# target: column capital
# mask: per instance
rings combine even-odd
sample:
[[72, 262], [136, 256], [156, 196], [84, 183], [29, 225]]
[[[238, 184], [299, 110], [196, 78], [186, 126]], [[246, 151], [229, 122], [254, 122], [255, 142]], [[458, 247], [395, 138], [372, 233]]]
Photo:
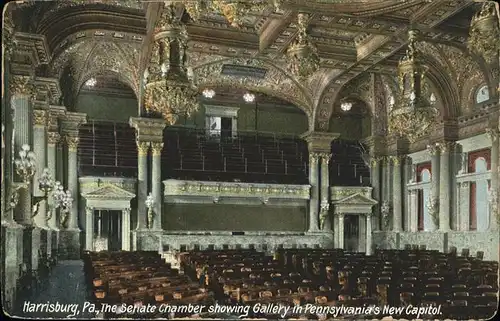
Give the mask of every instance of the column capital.
[[47, 124], [47, 116], [48, 114], [46, 110], [45, 110], [35, 109], [37, 110], [33, 110], [33, 126], [36, 127], [45, 127]]
[[65, 133], [74, 131], [78, 132], [78, 127], [83, 124], [87, 124], [87, 116], [85, 113], [67, 112], [66, 112], [61, 120], [62, 120], [62, 129]]
[[442, 154], [451, 152], [454, 148], [456, 146], [456, 142], [446, 141], [444, 141], [436, 144], [440, 150]]
[[48, 145], [51, 146], [55, 146], [59, 142], [61, 137], [59, 133], [57, 132], [48, 132], [47, 135]]
[[160, 156], [163, 148], [164, 147], [164, 143], [156, 142], [151, 142], [152, 155], [155, 156]]
[[495, 128], [487, 128], [485, 131], [488, 138], [494, 143], [498, 141], [499, 135], [499, 130]]
[[380, 165], [380, 164], [383, 160], [383, 156], [373, 156], [373, 154], [370, 158], [370, 163], [372, 167], [374, 167]]
[[163, 131], [166, 126], [166, 123], [164, 119], [151, 118], [137, 117], [131, 117], [129, 120], [129, 125], [136, 130], [136, 137], [137, 141], [152, 142], [156, 142], [163, 143]]
[[319, 156], [324, 163], [328, 165], [330, 160], [332, 156], [332, 154], [331, 153], [321, 152], [317, 154], [319, 155]]
[[69, 151], [77, 151], [78, 146], [79, 142], [79, 137], [70, 135], [66, 135], [68, 136], [65, 136], [65, 142], [67, 145]]
[[299, 136], [303, 139], [308, 143], [309, 152], [327, 153], [331, 153], [331, 142], [339, 137], [340, 135], [339, 133], [317, 132], [313, 131], [309, 131]]
[[404, 160], [405, 156], [401, 155], [396, 155], [392, 156], [389, 156], [389, 160], [391, 161], [394, 166], [399, 166], [402, 162]]
[[437, 144], [433, 143], [435, 144], [430, 144], [426, 147], [429, 152], [431, 156], [437, 155], [439, 153], [439, 149], [438, 144]]
[[147, 156], [151, 143], [149, 142], [140, 141], [136, 141], [137, 147], [138, 152], [139, 156]]
[[9, 81], [9, 90], [12, 97], [17, 96], [27, 96], [31, 99], [35, 98], [36, 92], [36, 88], [34, 84], [34, 77], [30, 76], [22, 75], [11, 75]]
[[88, 206], [86, 206], [85, 209], [87, 215], [91, 214], [89, 215], [91, 215], [94, 209], [94, 207]]
[[49, 106], [48, 115], [48, 127], [49, 131], [52, 131], [57, 132], [59, 129], [59, 121], [62, 120], [66, 112], [66, 107], [62, 106], [55, 106], [51, 105]]

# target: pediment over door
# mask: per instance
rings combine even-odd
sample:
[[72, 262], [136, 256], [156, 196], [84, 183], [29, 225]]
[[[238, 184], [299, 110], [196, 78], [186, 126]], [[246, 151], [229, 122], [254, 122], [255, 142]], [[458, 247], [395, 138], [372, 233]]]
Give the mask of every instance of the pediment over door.
[[114, 185], [105, 185], [82, 196], [88, 200], [124, 200], [129, 201], [136, 196], [136, 195]]
[[372, 198], [368, 197], [361, 193], [356, 193], [334, 201], [332, 203], [334, 206], [334, 211], [337, 215], [338, 213], [349, 214], [368, 214], [372, 213], [372, 209], [374, 205], [378, 204], [378, 202]]

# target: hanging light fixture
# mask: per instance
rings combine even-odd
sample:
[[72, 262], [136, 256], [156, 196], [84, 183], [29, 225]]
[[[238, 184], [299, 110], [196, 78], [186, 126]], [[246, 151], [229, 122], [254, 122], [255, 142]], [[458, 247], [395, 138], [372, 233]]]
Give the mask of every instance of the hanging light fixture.
[[469, 36], [467, 45], [469, 50], [474, 53], [483, 56], [488, 63], [492, 63], [497, 59], [500, 48], [500, 30], [495, 5], [493, 1], [484, 1], [482, 4], [481, 10], [472, 18], [469, 32]]
[[409, 30], [409, 42], [406, 54], [399, 63], [398, 70], [398, 78], [400, 91], [390, 112], [389, 117], [389, 132], [394, 135], [407, 139], [411, 142], [414, 142], [428, 133], [432, 126], [436, 121], [439, 113], [435, 107], [436, 98], [433, 94], [428, 100], [422, 96], [422, 83], [426, 70], [418, 56], [416, 45], [418, 35], [418, 31], [414, 30]]
[[300, 13], [298, 15], [298, 34], [294, 43], [288, 48], [287, 53], [290, 59], [288, 67], [289, 71], [300, 79], [306, 79], [319, 69], [320, 60], [317, 51], [317, 49], [310, 39], [309, 35], [307, 33], [307, 25], [309, 18], [308, 14]]
[[206, 88], [208, 89], [204, 89], [202, 93], [205, 98], [209, 98], [210, 99], [214, 97], [216, 93], [215, 92], [214, 90], [210, 89]]
[[343, 101], [341, 101], [341, 110], [345, 112], [350, 111], [352, 109], [353, 103], [349, 101], [345, 100]]
[[145, 107], [148, 112], [161, 114], [164, 119], [171, 125], [175, 123], [180, 115], [184, 115], [189, 116], [199, 108], [198, 97], [198, 91], [190, 77], [188, 77], [186, 62], [187, 59], [186, 54], [188, 37], [185, 26], [176, 15], [175, 9], [171, 3], [165, 6], [161, 16], [157, 23], [155, 30], [156, 31], [148, 75], [148, 82], [145, 86]]
[[254, 102], [255, 100], [255, 95], [251, 93], [248, 92], [243, 95], [243, 97], [244, 101], [248, 103]]
[[97, 83], [97, 82], [96, 78], [93, 78], [93, 77], [89, 79], [85, 82], [85, 86], [90, 87], [94, 87]]

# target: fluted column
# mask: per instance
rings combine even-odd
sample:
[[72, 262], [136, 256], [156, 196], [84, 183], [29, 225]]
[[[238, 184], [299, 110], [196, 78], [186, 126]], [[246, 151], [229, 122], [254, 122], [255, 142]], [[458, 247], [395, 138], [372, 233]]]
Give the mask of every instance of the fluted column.
[[436, 144], [432, 144], [427, 146], [427, 148], [430, 154], [431, 158], [431, 200], [424, 200], [424, 206], [427, 206], [428, 212], [432, 219], [431, 220], [433, 224], [429, 228], [430, 231], [434, 231], [438, 229], [439, 211], [440, 187], [440, 160], [439, 149]]
[[[48, 132], [47, 137], [47, 167], [54, 177], [56, 177], [56, 161], [57, 145], [60, 139], [59, 133], [55, 132]], [[52, 230], [57, 231], [59, 230], [57, 221], [56, 212], [54, 208], [54, 201], [50, 196], [48, 200], [49, 208], [49, 212], [47, 212], [48, 221], [48, 225]]]
[[392, 231], [401, 231], [402, 229], [402, 180], [401, 157], [399, 156], [392, 156], [391, 159], [393, 166], [393, 210]]
[[492, 144], [491, 151], [491, 167], [490, 196], [490, 220], [489, 229], [495, 231], [499, 229], [499, 212], [500, 208], [498, 203], [499, 175], [499, 133], [498, 129], [488, 129], [487, 134], [490, 139]]
[[148, 225], [147, 222], [147, 211], [145, 203], [147, 196], [147, 191], [148, 187], [147, 180], [148, 173], [147, 166], [147, 157], [150, 145], [150, 142], [145, 142], [137, 141], [138, 159], [138, 191], [137, 198], [138, 206], [137, 221], [137, 225], [136, 229], [146, 229]]
[[330, 206], [329, 199], [329, 162], [331, 158], [331, 154], [327, 153], [320, 153], [321, 160], [320, 171], [321, 172], [320, 181], [321, 186], [320, 193], [321, 202], [320, 203], [320, 229], [322, 230], [331, 231], [331, 223], [329, 213]]
[[130, 208], [128, 208], [122, 210], [122, 250], [126, 251], [130, 251], [130, 230], [131, 232], [130, 225]]
[[450, 229], [451, 196], [451, 179], [450, 158], [450, 154], [453, 150], [455, 143], [451, 142], [446, 142], [438, 144], [441, 152], [440, 163], [439, 201], [439, 231], [449, 231]]
[[[34, 94], [34, 89], [31, 77], [13, 75], [10, 80], [11, 104], [14, 111], [14, 145], [15, 147], [14, 158], [18, 158], [18, 153], [24, 144], [30, 145], [32, 148], [31, 139], [32, 122], [31, 119], [31, 111], [32, 107], [31, 100]], [[29, 182], [27, 188], [19, 188], [19, 200], [16, 218], [18, 222], [24, 225], [33, 225], [31, 202], [31, 183]], [[21, 178], [17, 177], [16, 182], [22, 182]]]
[[78, 201], [79, 197], [78, 190], [78, 177], [77, 150], [79, 142], [79, 137], [75, 136], [65, 136], [65, 142], [67, 146], [67, 187], [71, 194], [73, 199], [72, 207], [70, 211], [66, 220], [66, 226], [68, 230], [79, 230], [78, 221]]
[[309, 152], [309, 183], [311, 186], [310, 194], [309, 211], [309, 227], [308, 231], [310, 232], [319, 230], [318, 225], [319, 203], [318, 205], [319, 197], [318, 174], [319, 161], [320, 157], [318, 153], [313, 152]]
[[[33, 110], [33, 150], [36, 156], [37, 169], [33, 178], [33, 195], [37, 197], [44, 196], [44, 193], [39, 188], [39, 181], [43, 172], [44, 168], [46, 168], [47, 151], [46, 146], [46, 136], [47, 116], [47, 112], [44, 110]], [[38, 213], [34, 219], [36, 226], [46, 229], [48, 228], [46, 220], [47, 216], [47, 205], [45, 199], [39, 203]], [[51, 172], [51, 176], [55, 174], [55, 172]]]
[[371, 213], [367, 213], [366, 216], [366, 255], [371, 255], [372, 241], [372, 224], [371, 219], [372, 215]]
[[[381, 158], [376, 156], [372, 156], [370, 161], [371, 169], [371, 177], [372, 195], [373, 199], [374, 199], [380, 203], [381, 201], [381, 168], [380, 164]], [[373, 210], [374, 218], [375, 222], [374, 223], [374, 230], [378, 230], [381, 228], [380, 223], [381, 219], [377, 220], [380, 216], [380, 206], [375, 206]]]
[[163, 148], [164, 143], [153, 142], [155, 143], [151, 143], [152, 155], [152, 182], [151, 180], [152, 188], [152, 194], [155, 201], [154, 204], [154, 212], [153, 229], [160, 230], [162, 229], [162, 198], [161, 187], [162, 182], [161, 177], [161, 152]]
[[344, 213], [338, 213], [338, 248], [344, 248]]
[[93, 251], [94, 235], [94, 209], [91, 207], [86, 207], [86, 216], [85, 241], [85, 249], [88, 251]]

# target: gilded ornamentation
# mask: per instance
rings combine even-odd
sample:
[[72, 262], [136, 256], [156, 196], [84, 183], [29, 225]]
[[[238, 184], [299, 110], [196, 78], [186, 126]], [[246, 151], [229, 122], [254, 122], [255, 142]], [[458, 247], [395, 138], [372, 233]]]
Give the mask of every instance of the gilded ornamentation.
[[49, 146], [53, 146], [57, 145], [57, 144], [60, 140], [60, 134], [56, 132], [48, 132], [47, 135], [47, 141]]
[[428, 146], [427, 144], [427, 149], [429, 152], [431, 156], [437, 155], [439, 151], [439, 148], [437, 144], [429, 144]]
[[491, 139], [492, 143], [498, 142], [499, 134], [499, 133], [498, 129], [488, 128], [486, 130], [486, 134], [489, 139]]
[[456, 145], [456, 143], [454, 142], [441, 142], [443, 143], [438, 143], [437, 145], [442, 153], [448, 153], [452, 151]]
[[[287, 72], [276, 66], [270, 61], [263, 59], [254, 59], [235, 58], [231, 59], [226, 59], [200, 66], [194, 69], [195, 74], [198, 87], [208, 87], [225, 86], [231, 88], [244, 88], [248, 90], [254, 90], [273, 95], [295, 104], [300, 108], [309, 116], [312, 111], [312, 102], [311, 97], [307, 94], [305, 89], [295, 80], [288, 75]], [[230, 64], [248, 66], [268, 69], [264, 79], [251, 77], [245, 77], [226, 75], [222, 74], [222, 69], [224, 64]]]
[[379, 166], [381, 161], [382, 161], [382, 157], [372, 156], [370, 159], [370, 163], [371, 167], [374, 167]]
[[36, 126], [46, 126], [47, 124], [47, 112], [44, 110], [34, 110], [33, 113], [33, 125]]
[[409, 42], [406, 54], [400, 62], [398, 69], [399, 89], [400, 91], [394, 107], [390, 112], [389, 119], [389, 132], [397, 136], [406, 138], [412, 143], [427, 135], [436, 121], [439, 114], [432, 101], [428, 101], [422, 94], [423, 81], [426, 68], [422, 64], [416, 44], [418, 35], [418, 31], [412, 30], [409, 33]]
[[298, 78], [303, 80], [309, 77], [319, 69], [320, 61], [317, 49], [307, 33], [307, 29], [309, 17], [307, 14], [299, 13], [297, 25], [298, 27], [298, 34], [295, 42], [291, 44], [287, 51], [289, 58], [289, 63], [288, 68], [292, 74], [293, 74]]
[[10, 57], [14, 51], [16, 46], [16, 43], [14, 33], [14, 24], [11, 15], [6, 12], [3, 16], [4, 18], [2, 32], [3, 30], [2, 39], [2, 48], [4, 49], [3, 53], [7, 56], [5, 57]]
[[160, 156], [164, 145], [164, 143], [154, 142], [151, 143], [152, 155], [155, 156]]
[[483, 56], [488, 63], [493, 63], [498, 57], [500, 49], [500, 29], [495, 6], [495, 3], [490, 1], [484, 1], [480, 12], [473, 16], [471, 23], [467, 46], [470, 51]]
[[319, 153], [320, 156], [323, 163], [324, 164], [328, 165], [331, 159], [332, 155], [331, 153]]
[[9, 87], [11, 95], [14, 96], [19, 95], [23, 96], [27, 96], [33, 99], [36, 94], [36, 88], [33, 82], [33, 77], [27, 76], [12, 75], [10, 79]]
[[137, 148], [139, 156], [147, 156], [148, 154], [149, 148], [151, 143], [149, 142], [137, 142]]
[[79, 142], [79, 137], [71, 136], [66, 136], [65, 139], [65, 141], [67, 145], [69, 151], [77, 151], [78, 146]]
[[390, 160], [394, 166], [398, 166], [401, 165], [402, 157], [403, 156], [389, 156]]

